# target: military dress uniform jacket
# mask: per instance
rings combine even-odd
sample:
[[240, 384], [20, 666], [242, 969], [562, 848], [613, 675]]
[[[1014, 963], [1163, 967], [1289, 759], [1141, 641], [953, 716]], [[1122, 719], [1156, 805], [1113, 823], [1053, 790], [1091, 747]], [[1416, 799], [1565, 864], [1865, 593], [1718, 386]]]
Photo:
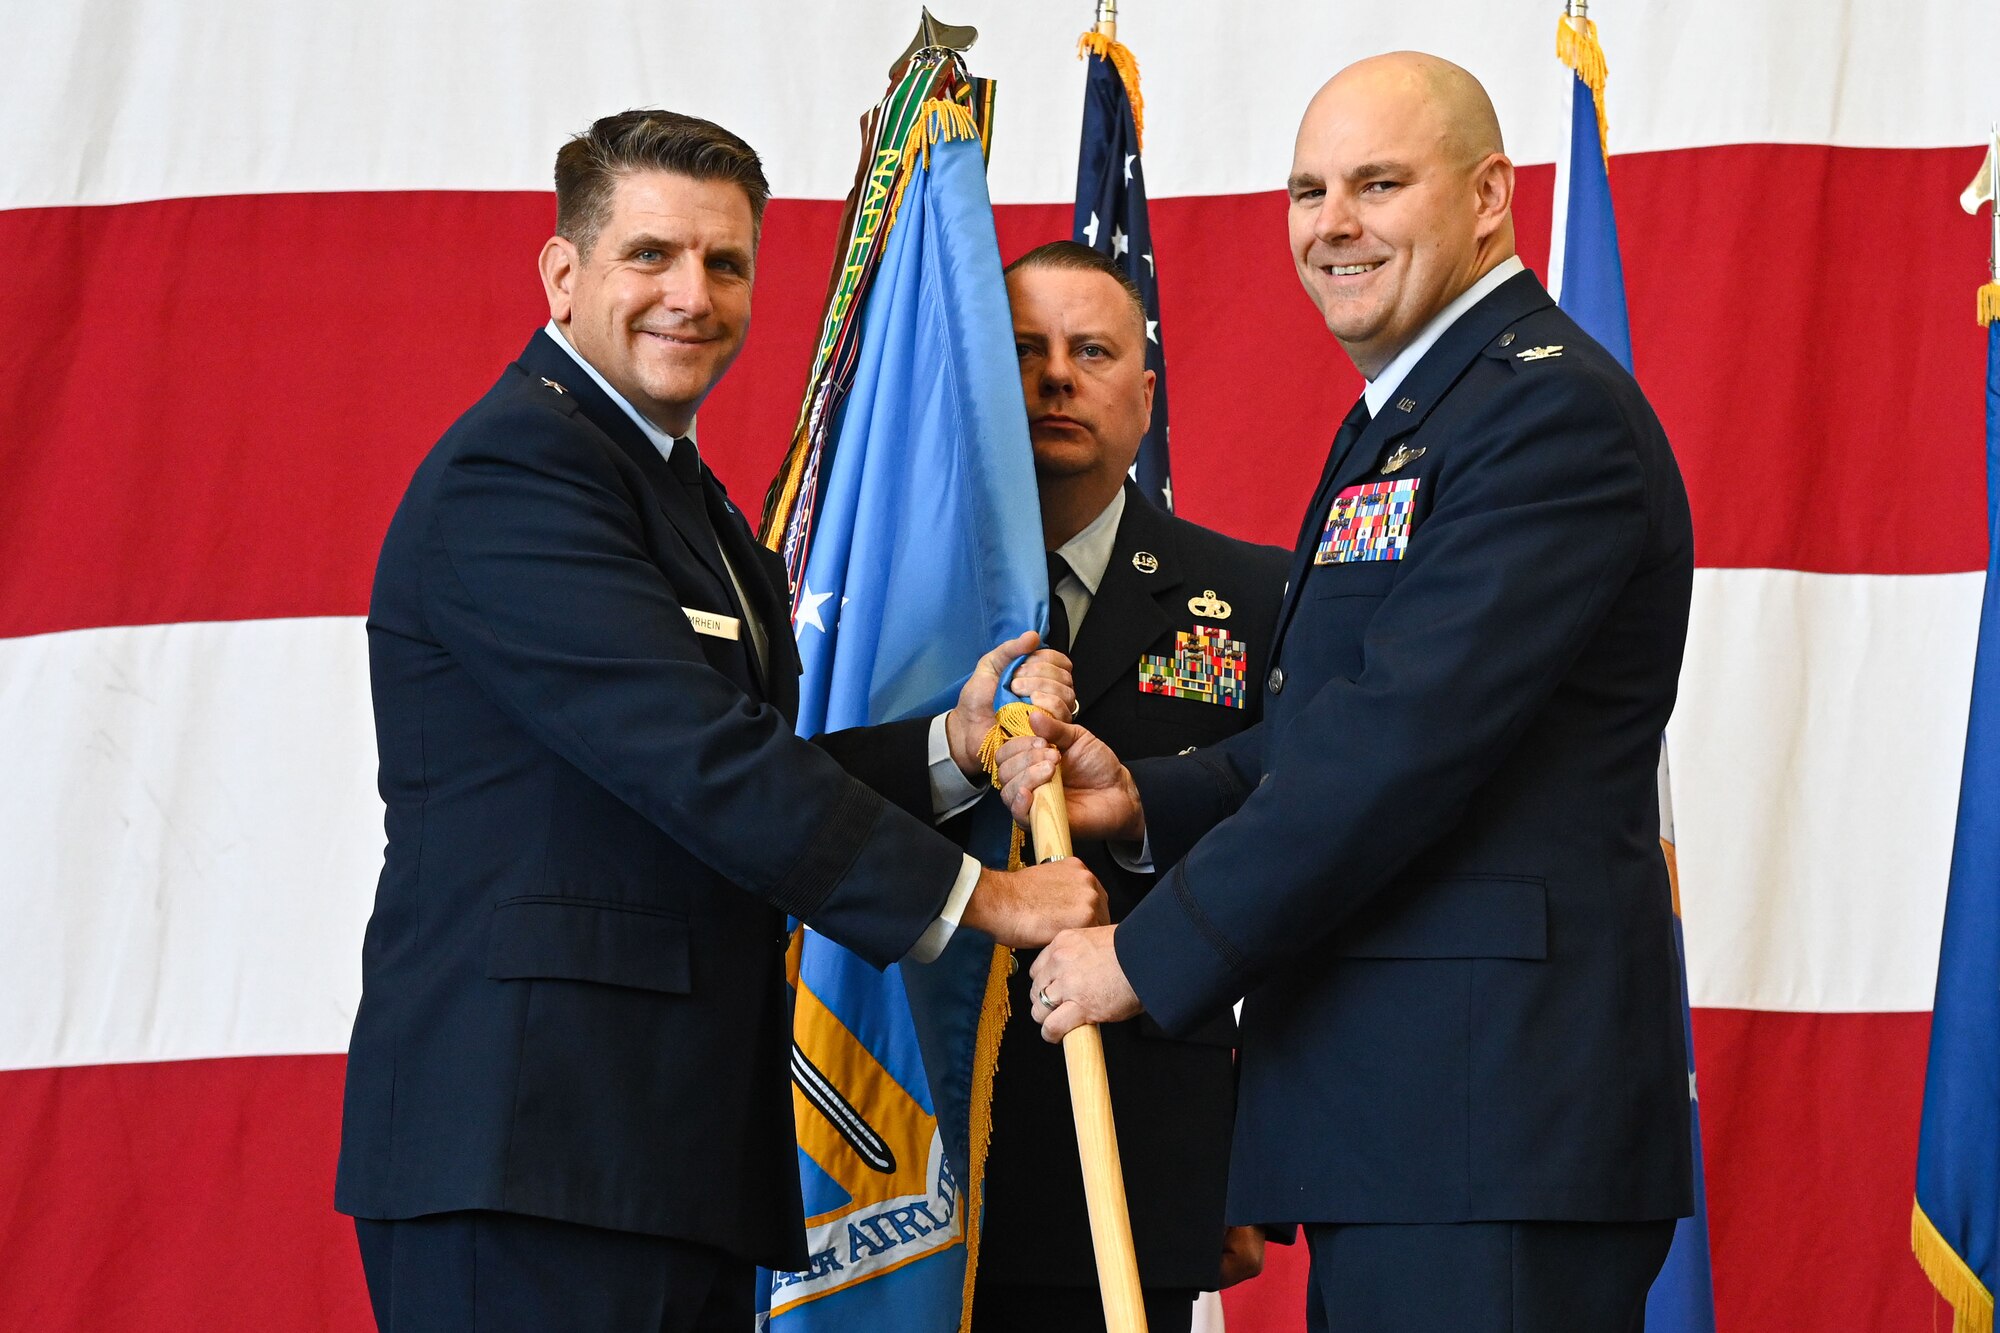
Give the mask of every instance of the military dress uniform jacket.
[[1229, 1213], [1235, 1223], [1663, 1220], [1690, 1211], [1689, 1086], [1655, 784], [1659, 742], [1676, 694], [1692, 581], [1691, 523], [1683, 485], [1662, 428], [1633, 380], [1524, 273], [1505, 281], [1446, 330], [1348, 450], [1331, 458], [1299, 534], [1260, 726], [1220, 746], [1134, 768], [1162, 881], [1116, 932], [1117, 956], [1145, 1007], [1170, 1031], [1189, 1031], [1246, 991]]
[[[352, 1215], [387, 1220], [460, 1209], [500, 1210], [701, 1242], [779, 1270], [806, 1263], [788, 1071], [791, 1023], [783, 965], [789, 912], [881, 967], [905, 955], [940, 912], [962, 854], [925, 824], [929, 802], [923, 722], [802, 742], [791, 731], [798, 689], [782, 569], [719, 492], [679, 482], [638, 426], [543, 332], [450, 429], [419, 466], [385, 536], [367, 626], [388, 848], [363, 951], [363, 991], [350, 1048], [336, 1206]], [[747, 625], [734, 638], [695, 632], [689, 611], [768, 626], [771, 663], [760, 669]], [[739, 604], [716, 540], [725, 543], [751, 606]], [[844, 770], [844, 763], [892, 794], [893, 804]]]
[[[1071, 649], [1082, 721], [1124, 757], [1167, 755], [1220, 742], [1256, 722], [1287, 561], [1283, 550], [1241, 542], [1161, 512], [1129, 484], [1111, 558]], [[1180, 1037], [1169, 1037], [1149, 1017], [1105, 1026], [1102, 1032], [1141, 1281], [1147, 1287], [1209, 1289], [1217, 1286], [1235, 1085], [1233, 1015], [1225, 1010]], [[1035, 954], [1020, 951], [1010, 989], [1012, 1010], [997, 1065], [979, 1269], [986, 1279], [1032, 1285], [1095, 1286], [1097, 1282], [1062, 1050], [1042, 1040], [1031, 1012], [1028, 969]], [[1246, 673], [1234, 707], [1226, 692], [1210, 701], [1183, 689], [1174, 694], [1141, 692], [1141, 663], [1194, 665], [1200, 626], [1223, 630], [1223, 653]], [[1123, 919], [1151, 889], [1155, 875], [1132, 873], [1116, 863], [1102, 843], [1080, 843], [1076, 851], [1107, 888], [1113, 921]]]

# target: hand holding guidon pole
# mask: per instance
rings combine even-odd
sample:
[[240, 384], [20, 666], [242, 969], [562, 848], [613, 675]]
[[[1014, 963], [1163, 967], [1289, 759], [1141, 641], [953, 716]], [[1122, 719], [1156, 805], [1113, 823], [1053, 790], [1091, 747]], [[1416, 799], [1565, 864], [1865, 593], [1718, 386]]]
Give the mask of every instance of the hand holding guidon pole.
[[[1088, 1211], [1107, 1333], [1145, 1333], [1146, 1321], [1109, 1093], [1102, 1039], [1094, 1022], [1079, 1022], [1062, 1035]], [[1024, 819], [1032, 835], [1034, 858], [1039, 864], [1069, 858], [1073, 852], [1062, 778], [1053, 758], [1055, 751], [1037, 738], [1031, 720], [1035, 711], [1024, 703], [1003, 707], [981, 753], [996, 786], [1002, 785], [1002, 755], [1027, 754], [1016, 747], [1032, 744], [1048, 765], [1035, 771], [1042, 784], [1008, 804], [1018, 819]], [[1037, 990], [1035, 1012], [1047, 1022], [1064, 1005], [1043, 986]], [[1069, 931], [1057, 939], [1111, 931], [1107, 925], [1088, 932]], [[1017, 762], [1008, 769], [1017, 771], [1028, 766]]]

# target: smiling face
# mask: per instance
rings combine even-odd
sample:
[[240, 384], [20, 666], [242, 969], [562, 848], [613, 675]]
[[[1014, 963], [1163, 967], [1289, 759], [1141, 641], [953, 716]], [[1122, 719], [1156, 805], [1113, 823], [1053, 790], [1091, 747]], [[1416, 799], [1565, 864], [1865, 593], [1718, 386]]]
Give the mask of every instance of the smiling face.
[[577, 351], [638, 410], [664, 430], [680, 436], [690, 428], [697, 408], [737, 355], [748, 331], [757, 233], [748, 195], [734, 182], [697, 179], [668, 171], [640, 170], [619, 176], [610, 198], [608, 214], [586, 254], [565, 237], [552, 237], [544, 246], [540, 264], [551, 315]]
[[1449, 303], [1514, 250], [1511, 216], [1513, 165], [1500, 151], [1499, 132], [1484, 92], [1468, 73], [1433, 57], [1402, 53], [1352, 65], [1322, 88], [1308, 107], [1299, 129], [1288, 187], [1290, 246], [1297, 273], [1331, 330], [1365, 377], [1372, 379]]
[[1133, 462], [1151, 418], [1154, 376], [1146, 367], [1144, 316], [1117, 281], [1101, 271], [1029, 265], [1008, 273], [1007, 282], [1018, 360], [1037, 472], [1043, 479], [1074, 478], [1089, 480], [1107, 503]]

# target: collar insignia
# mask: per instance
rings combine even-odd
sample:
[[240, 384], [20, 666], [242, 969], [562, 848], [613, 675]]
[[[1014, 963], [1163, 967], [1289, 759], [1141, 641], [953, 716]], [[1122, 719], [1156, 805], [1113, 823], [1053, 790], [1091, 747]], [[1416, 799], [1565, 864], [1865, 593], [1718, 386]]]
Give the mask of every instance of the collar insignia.
[[565, 395], [569, 392], [563, 385], [547, 377], [541, 377], [540, 383], [552, 390], [559, 395]]
[[1155, 573], [1159, 567], [1159, 560], [1153, 553], [1141, 550], [1134, 553], [1132, 557], [1132, 563], [1134, 568], [1141, 573], [1149, 575]]

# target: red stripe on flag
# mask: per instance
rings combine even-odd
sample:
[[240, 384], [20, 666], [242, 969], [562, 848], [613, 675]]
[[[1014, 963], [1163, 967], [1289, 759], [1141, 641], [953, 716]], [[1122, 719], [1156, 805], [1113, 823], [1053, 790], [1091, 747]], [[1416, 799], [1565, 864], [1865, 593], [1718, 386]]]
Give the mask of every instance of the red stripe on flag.
[[0, 1328], [24, 1330], [373, 1329], [351, 1222], [333, 1212], [331, 1200], [345, 1058], [314, 1055], [0, 1072]]
[[[0, 1328], [367, 1328], [366, 1302], [350, 1225], [330, 1208], [343, 1059], [318, 1055], [0, 1072]], [[1805, 1014], [1698, 1009], [1695, 1016], [1719, 1320], [1721, 1328], [1925, 1328], [1933, 1295], [1908, 1255], [1907, 1225], [1928, 1014]], [[1289, 1333], [1302, 1327], [1305, 1250], [1271, 1246], [1265, 1277], [1225, 1294], [1230, 1333]]]
[[[1694, 1017], [1718, 1327], [1726, 1331], [1762, 1329], [1930, 1329], [1935, 1297], [1909, 1253], [1908, 1230], [1929, 1015], [1924, 1013], [1828, 1014], [1695, 1010]], [[1224, 1295], [1228, 1333], [1295, 1333], [1303, 1327], [1307, 1255], [1302, 1245], [1268, 1248], [1265, 1275]]]
[[1815, 1014], [1706, 1009], [1693, 1011], [1719, 1329], [1929, 1329], [1939, 1306], [1910, 1253], [1909, 1223], [1930, 1017], [1928, 1013]]
[[[362, 612], [380, 535], [413, 465], [445, 426], [486, 387], [545, 314], [532, 264], [553, 212], [545, 194], [443, 192], [232, 197], [0, 213], [0, 245], [25, 258], [6, 278], [10, 321], [0, 369], [0, 636], [101, 625]], [[1982, 567], [1978, 341], [1966, 314], [1985, 239], [1951, 204], [1977, 153], [1760, 145], [1642, 154], [1613, 162], [1639, 372], [1673, 437], [1693, 493], [1701, 564], [1872, 573], [1929, 573]], [[1153, 205], [1183, 513], [1243, 536], [1288, 543], [1331, 431], [1359, 383], [1299, 289], [1287, 256], [1280, 194], [1159, 199]], [[766, 219], [754, 337], [702, 416], [702, 444], [746, 508], [755, 509], [793, 425], [834, 242], [837, 204], [778, 200]], [[1523, 170], [1518, 205], [1523, 253], [1534, 266], [1545, 257], [1551, 168]], [[1068, 233], [1067, 206], [1000, 208], [1003, 253]]]

